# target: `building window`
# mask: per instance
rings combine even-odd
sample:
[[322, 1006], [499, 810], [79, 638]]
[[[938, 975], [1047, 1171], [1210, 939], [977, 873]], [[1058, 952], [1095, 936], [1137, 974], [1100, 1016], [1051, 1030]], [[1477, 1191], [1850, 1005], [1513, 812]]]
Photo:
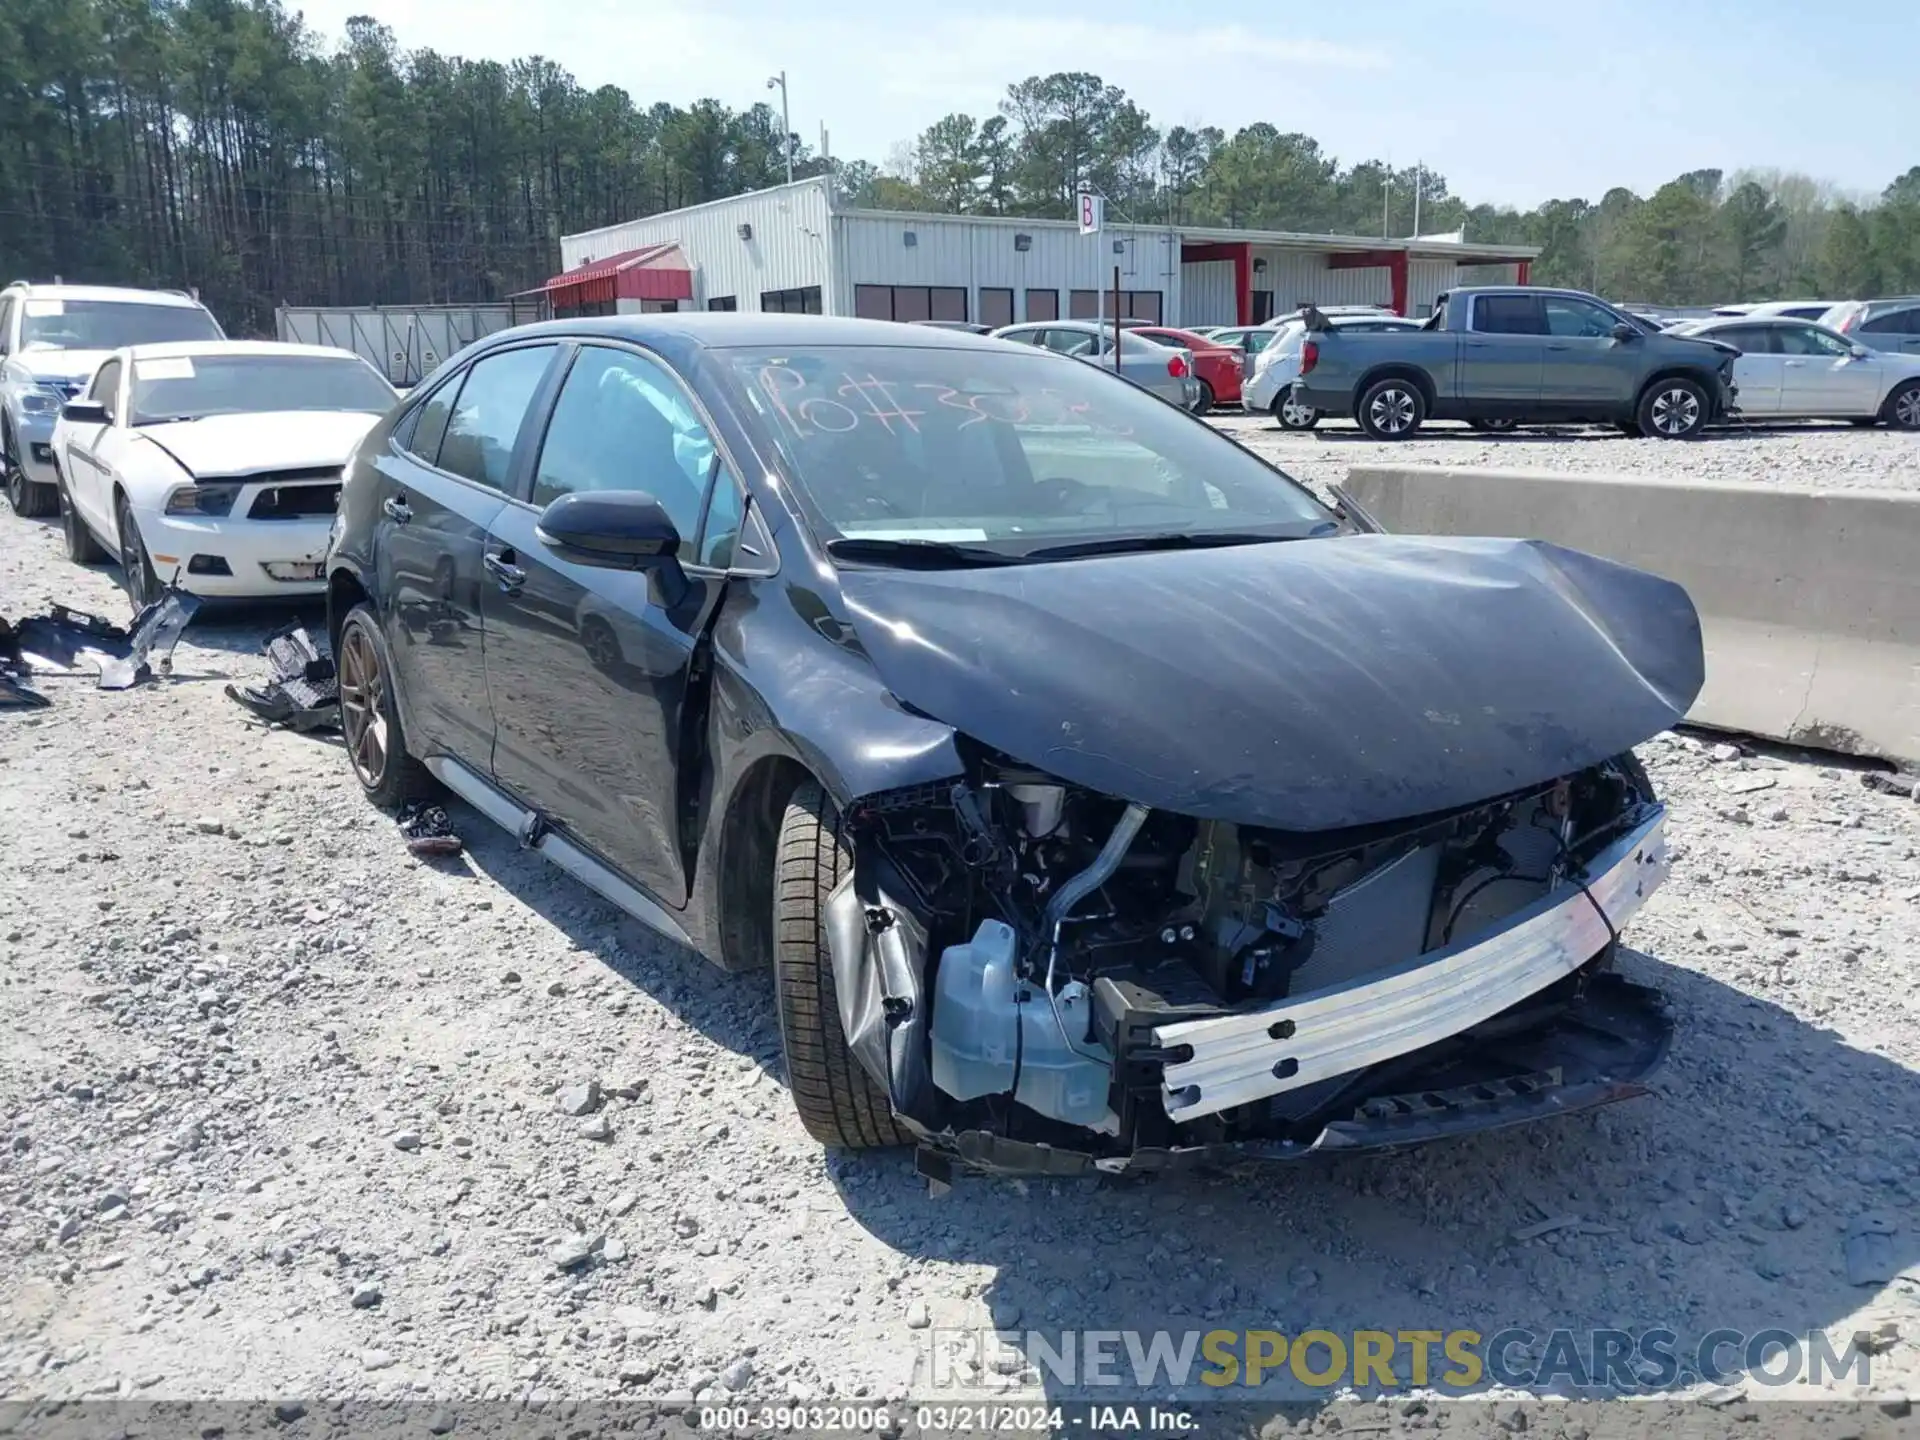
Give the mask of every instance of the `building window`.
[[770, 292], [762, 292], [760, 296], [760, 307], [763, 312], [822, 314], [822, 292], [820, 286], [810, 286]]
[[709, 298], [706, 308], [710, 311], [719, 312], [732, 312], [738, 309], [736, 296], [727, 295]]
[[642, 300], [640, 308], [642, 313], [676, 313], [679, 308], [679, 302], [675, 300]]
[[980, 291], [980, 323], [996, 328], [1014, 323], [1014, 291], [1010, 288], [998, 288], [982, 287]]
[[[1120, 291], [1119, 298], [1121, 318], [1134, 319], [1158, 325], [1162, 316], [1161, 291]], [[1070, 299], [1070, 318], [1084, 320], [1111, 318], [1104, 308], [1111, 303], [1111, 294], [1095, 290], [1073, 290]]]
[[616, 302], [610, 299], [569, 304], [562, 302], [552, 306], [552, 319], [570, 319], [612, 315], [616, 313]]
[[1049, 289], [1027, 289], [1025, 296], [1025, 320], [1029, 322], [1056, 320], [1060, 318], [1058, 290]]
[[861, 318], [901, 321], [948, 320], [966, 321], [967, 317], [967, 291], [961, 287], [941, 287], [858, 285], [855, 292], [855, 315]]

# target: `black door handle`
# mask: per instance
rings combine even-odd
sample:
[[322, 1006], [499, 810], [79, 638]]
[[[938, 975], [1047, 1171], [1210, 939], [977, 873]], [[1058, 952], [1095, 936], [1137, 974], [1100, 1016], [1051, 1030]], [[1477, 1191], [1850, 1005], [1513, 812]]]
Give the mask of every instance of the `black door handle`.
[[381, 505], [385, 514], [397, 523], [404, 524], [410, 522], [413, 513], [404, 498], [396, 496], [385, 499]]
[[485, 553], [483, 557], [485, 568], [495, 577], [504, 593], [515, 593], [525, 584], [526, 570], [511, 562], [512, 550]]

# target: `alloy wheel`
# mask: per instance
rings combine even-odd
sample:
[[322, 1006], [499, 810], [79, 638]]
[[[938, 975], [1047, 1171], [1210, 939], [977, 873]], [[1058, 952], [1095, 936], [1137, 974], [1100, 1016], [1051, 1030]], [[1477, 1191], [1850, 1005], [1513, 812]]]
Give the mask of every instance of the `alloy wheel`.
[[1282, 402], [1280, 409], [1280, 418], [1283, 424], [1290, 428], [1305, 428], [1315, 413], [1312, 409], [1302, 404], [1291, 396]]
[[1370, 418], [1375, 428], [1384, 434], [1395, 435], [1403, 433], [1412, 427], [1416, 410], [1415, 397], [1409, 392], [1398, 387], [1380, 390], [1374, 397], [1369, 408]]
[[1697, 426], [1700, 413], [1699, 399], [1691, 390], [1676, 387], [1658, 394], [1652, 403], [1650, 418], [1655, 429], [1666, 435], [1672, 436], [1686, 434]]
[[386, 681], [378, 653], [363, 626], [354, 623], [345, 632], [338, 668], [342, 728], [350, 763], [365, 788], [376, 788], [384, 777], [388, 758], [388, 725], [386, 715]]
[[1920, 429], [1920, 387], [1914, 387], [1906, 390], [1896, 398], [1893, 415], [1896, 424], [1903, 428]]

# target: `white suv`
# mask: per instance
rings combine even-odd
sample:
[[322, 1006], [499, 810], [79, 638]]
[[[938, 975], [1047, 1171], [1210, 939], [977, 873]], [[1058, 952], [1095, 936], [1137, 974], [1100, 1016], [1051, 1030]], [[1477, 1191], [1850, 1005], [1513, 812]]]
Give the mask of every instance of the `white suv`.
[[8, 500], [19, 516], [47, 516], [57, 509], [57, 480], [51, 434], [64, 404], [81, 391], [110, 351], [131, 345], [225, 339], [223, 331], [205, 307], [184, 292], [17, 282], [0, 291], [0, 459]]

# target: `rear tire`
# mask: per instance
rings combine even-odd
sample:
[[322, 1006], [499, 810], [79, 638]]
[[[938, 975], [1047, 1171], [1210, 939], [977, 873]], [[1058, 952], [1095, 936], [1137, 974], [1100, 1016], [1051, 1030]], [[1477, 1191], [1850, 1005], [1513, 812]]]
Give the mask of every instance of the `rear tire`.
[[802, 782], [788, 803], [778, 839], [774, 893], [775, 995], [790, 1089], [804, 1128], [819, 1143], [856, 1150], [907, 1144], [911, 1137], [895, 1120], [888, 1100], [850, 1051], [840, 1016], [825, 926], [827, 900], [852, 867], [852, 852], [836, 808], [815, 781]]
[[1272, 405], [1272, 412], [1279, 426], [1284, 430], [1295, 432], [1311, 431], [1319, 423], [1320, 412], [1295, 400], [1290, 388], [1276, 397]]
[[1376, 440], [1398, 441], [1410, 438], [1418, 432], [1426, 417], [1427, 407], [1423, 393], [1412, 380], [1391, 376], [1368, 387], [1356, 408], [1356, 418], [1364, 433]]
[[1696, 382], [1680, 376], [1656, 381], [1643, 393], [1636, 409], [1635, 421], [1641, 431], [1657, 438], [1673, 440], [1695, 438], [1704, 430], [1711, 412], [1707, 392]]
[[1920, 379], [1901, 385], [1889, 396], [1882, 409], [1881, 418], [1893, 428], [1905, 430], [1920, 430]]
[[60, 513], [66, 552], [73, 563], [87, 565], [105, 562], [111, 558], [110, 553], [100, 543], [74, 508], [63, 475], [56, 485], [58, 506]]
[[5, 487], [9, 503], [16, 515], [25, 518], [39, 518], [54, 514], [59, 504], [55, 487], [30, 480], [15, 453], [15, 442], [10, 427], [0, 437], [0, 468], [4, 468]]
[[1197, 415], [1205, 415], [1212, 409], [1216, 402], [1215, 392], [1209, 383], [1203, 379], [1197, 381], [1197, 393], [1191, 412]]
[[363, 602], [352, 607], [342, 624], [336, 666], [340, 697], [341, 724], [349, 766], [370, 802], [389, 811], [433, 793], [431, 774], [408, 751], [401, 721], [391, 654], [373, 609]]
[[1466, 422], [1471, 429], [1485, 433], [1507, 433], [1516, 429], [1519, 421], [1509, 418], [1494, 418], [1492, 419], [1471, 419]]

